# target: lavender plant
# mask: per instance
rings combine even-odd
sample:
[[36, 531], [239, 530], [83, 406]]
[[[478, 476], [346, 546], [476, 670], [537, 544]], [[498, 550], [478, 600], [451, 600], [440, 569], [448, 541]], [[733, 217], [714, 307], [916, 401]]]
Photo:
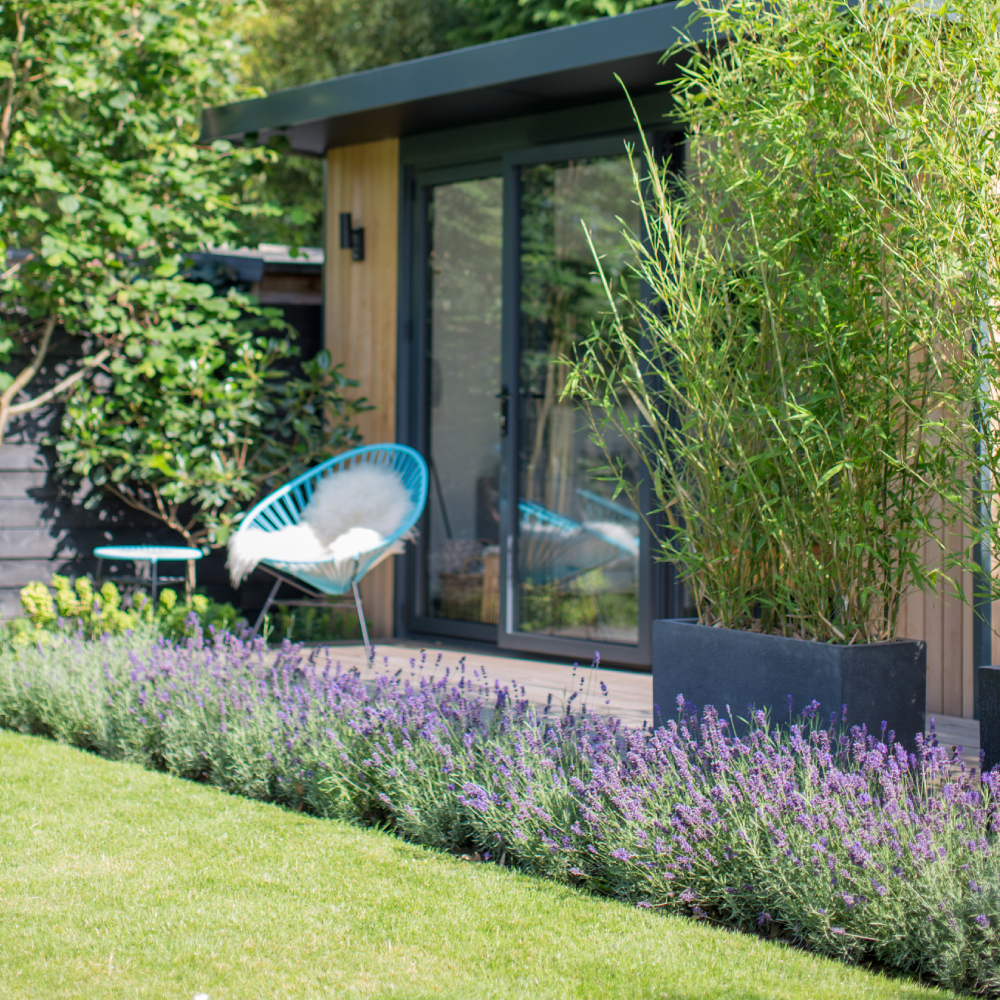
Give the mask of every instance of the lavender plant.
[[996, 852], [998, 772], [981, 777], [930, 739], [916, 738], [916, 753], [908, 753], [890, 731], [846, 730], [842, 708], [823, 723], [815, 702], [798, 722], [777, 728], [758, 712], [737, 737], [733, 719], [679, 702], [678, 719], [660, 730], [630, 729], [588, 708], [535, 708], [519, 690], [501, 686], [462, 661], [452, 670], [414, 660], [408, 673], [344, 670], [324, 651], [305, 652], [286, 643], [276, 655], [261, 642], [224, 633], [205, 635], [195, 628], [193, 636], [175, 645], [149, 631], [92, 642], [64, 636], [48, 647], [17, 648], [0, 655], [0, 725], [45, 735], [118, 759], [128, 759], [246, 796], [325, 816], [385, 825], [411, 840], [444, 849], [478, 849], [485, 858], [632, 902], [760, 932], [849, 961], [867, 960], [953, 986], [1000, 996], [1000, 864]]

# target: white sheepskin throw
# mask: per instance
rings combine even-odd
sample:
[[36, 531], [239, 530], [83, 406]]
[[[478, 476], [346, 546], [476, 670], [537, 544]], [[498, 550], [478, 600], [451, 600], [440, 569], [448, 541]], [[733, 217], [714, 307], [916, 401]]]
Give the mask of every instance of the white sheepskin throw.
[[408, 492], [396, 472], [372, 465], [360, 465], [349, 470], [335, 473], [322, 479], [317, 485], [303, 517], [324, 544], [328, 545], [352, 528], [366, 528], [379, 533], [384, 538], [396, 531], [410, 509], [411, 503]]
[[[354, 558], [381, 545], [384, 539], [395, 532], [410, 510], [410, 497], [399, 476], [394, 471], [370, 465], [362, 465], [321, 478], [298, 525], [270, 532], [250, 527], [231, 536], [227, 563], [233, 585], [237, 586], [262, 560], [293, 563], [306, 563], [332, 559], [339, 562]], [[404, 550], [402, 538], [382, 555], [379, 560]]]

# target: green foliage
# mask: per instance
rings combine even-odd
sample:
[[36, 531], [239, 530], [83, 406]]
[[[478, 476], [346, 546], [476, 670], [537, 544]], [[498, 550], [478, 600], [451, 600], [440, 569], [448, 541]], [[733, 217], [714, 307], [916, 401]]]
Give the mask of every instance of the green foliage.
[[568, 25], [607, 16], [613, 16], [656, 5], [666, 0], [518, 0], [518, 7], [525, 11], [532, 24], [541, 27], [554, 27]]
[[[342, 389], [358, 384], [346, 378], [324, 350], [301, 366], [302, 375], [289, 374], [288, 365], [298, 352], [289, 336], [255, 337], [252, 328], [259, 317], [242, 317], [237, 299], [214, 296], [209, 287], [170, 280], [158, 300], [156, 323], [111, 363], [112, 385], [81, 385], [68, 400], [57, 445], [59, 469], [71, 485], [87, 480], [94, 486], [88, 502], [96, 502], [105, 491], [173, 528], [192, 546], [217, 547], [225, 544], [245, 509], [262, 495], [360, 439], [352, 420], [366, 406], [363, 400], [345, 400]], [[288, 328], [271, 309], [263, 318], [282, 333]]]
[[634, 592], [610, 592], [606, 582], [600, 579], [601, 571], [596, 571], [575, 582], [577, 585], [568, 590], [559, 583], [535, 584], [527, 581], [521, 585], [519, 612], [519, 629], [526, 632], [578, 627], [621, 629], [634, 628], [639, 616], [638, 595]]
[[418, 4], [402, 0], [372, 0], [368, 4], [350, 0], [267, 0], [262, 9], [247, 8], [241, 27], [249, 48], [242, 67], [250, 84], [272, 91], [459, 48], [507, 38], [549, 27], [624, 13], [656, 4], [664, 0], [431, 0]]
[[198, 593], [188, 602], [178, 603], [177, 593], [168, 587], [160, 591], [155, 605], [144, 591], [138, 590], [131, 595], [129, 608], [123, 607], [121, 594], [113, 582], [105, 581], [96, 593], [89, 578], [80, 577], [73, 581], [64, 576], [53, 575], [51, 585], [55, 594], [43, 582], [31, 582], [20, 591], [20, 598], [25, 617], [10, 621], [6, 626], [6, 637], [15, 647], [41, 645], [49, 648], [58, 636], [82, 635], [89, 639], [120, 635], [151, 628], [167, 638], [179, 639], [192, 634], [193, 628], [188, 616], [194, 614], [199, 628], [213, 627], [219, 631], [235, 629], [240, 618], [232, 604], [220, 604]]
[[294, 254], [299, 247], [322, 247], [324, 230], [323, 161], [318, 158], [283, 154], [288, 142], [275, 140], [271, 142], [270, 149], [281, 154], [272, 160], [261, 161], [247, 179], [243, 189], [243, 196], [248, 204], [264, 204], [275, 207], [275, 211], [244, 215], [235, 243], [253, 248], [262, 244], [276, 244], [291, 247]]
[[[419, 4], [401, 0], [372, 0], [362, 3], [345, 0], [270, 0], [263, 9], [248, 10], [241, 27], [250, 47], [242, 65], [246, 81], [269, 92], [423, 56], [456, 46], [447, 40], [458, 25], [458, 4], [453, 0], [434, 0]], [[246, 217], [241, 226], [241, 242], [251, 247], [263, 242], [296, 246], [321, 246], [323, 237], [322, 162], [317, 158], [283, 155], [275, 161], [262, 162], [245, 183], [246, 199], [281, 205], [280, 214]], [[279, 140], [273, 147], [280, 151], [287, 145]]]
[[[141, 6], [122, 0], [33, 0], [0, 7], [0, 56], [10, 67], [0, 124], [0, 246], [17, 250], [17, 258], [0, 279], [0, 441], [8, 417], [46, 403], [52, 391], [14, 401], [40, 371], [58, 329], [76, 339], [82, 358], [56, 388], [73, 392], [58, 441], [60, 469], [70, 483], [89, 478], [95, 502], [105, 490], [172, 527], [191, 545], [218, 546], [231, 534], [236, 513], [272, 485], [358, 439], [349, 422], [358, 405], [344, 403], [339, 392], [346, 382], [325, 353], [303, 366], [302, 376], [287, 375], [296, 350], [275, 310], [261, 310], [242, 295], [217, 296], [209, 286], [185, 282], [180, 275], [185, 253], [235, 236], [237, 218], [261, 212], [240, 200], [255, 166], [273, 157], [268, 151], [235, 149], [223, 141], [206, 150], [197, 146], [201, 107], [238, 98], [237, 74], [244, 51], [233, 39], [234, 22], [254, 5], [247, 0], [216, 0], [193, 5], [181, 0]], [[96, 386], [81, 377], [98, 365], [106, 375]]]
[[[569, 388], [590, 402], [595, 436], [606, 443], [623, 433], [643, 457], [666, 528], [660, 554], [683, 567], [703, 622], [844, 643], [895, 637], [901, 599], [914, 588], [933, 589], [973, 568], [970, 545], [997, 532], [981, 522], [979, 482], [997, 482], [997, 274], [1000, 72], [995, 4], [973, 0], [932, 7], [847, 6], [834, 0], [734, 1], [717, 6], [698, 2], [697, 14], [715, 35], [714, 45], [681, 44], [687, 67], [676, 91], [678, 119], [690, 135], [687, 177], [672, 176], [647, 153], [648, 182], [636, 172], [643, 227], [628, 234], [635, 273], [652, 292], [648, 300], [633, 296], [578, 357]], [[922, 558], [927, 543], [942, 548], [940, 572]], [[635, 494], [619, 461], [607, 473]]]
[[[198, 146], [200, 108], [245, 96], [237, 81], [242, 49], [232, 38], [232, 20], [250, 0], [161, 0], [155, 4], [116, 0], [13, 0], [0, 6], [0, 107], [0, 253], [13, 252], [0, 274], [0, 440], [9, 417], [40, 406], [110, 358], [123, 358], [125, 345], [159, 324], [156, 314], [174, 294], [183, 254], [232, 237], [239, 217], [267, 210], [245, 206], [240, 195], [253, 166], [273, 155], [264, 150], [237, 149], [222, 141], [207, 149]], [[68, 355], [77, 357], [54, 390], [28, 395], [28, 388], [44, 365], [54, 337], [65, 334], [74, 342]]]

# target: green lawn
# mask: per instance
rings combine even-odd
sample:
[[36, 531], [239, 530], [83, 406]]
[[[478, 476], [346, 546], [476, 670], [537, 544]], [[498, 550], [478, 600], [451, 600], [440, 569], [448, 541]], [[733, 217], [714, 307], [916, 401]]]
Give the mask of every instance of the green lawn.
[[386, 835], [294, 814], [33, 738], [0, 732], [0, 998], [187, 998], [203, 992], [213, 1000], [332, 997], [465, 998], [658, 998], [904, 998], [946, 994], [819, 959], [786, 947], [597, 899], [526, 876], [425, 851]]

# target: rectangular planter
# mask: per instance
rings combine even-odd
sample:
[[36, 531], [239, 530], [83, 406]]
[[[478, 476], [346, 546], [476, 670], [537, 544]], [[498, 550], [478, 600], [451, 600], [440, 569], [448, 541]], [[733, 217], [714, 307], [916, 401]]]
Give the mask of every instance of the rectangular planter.
[[904, 640], [844, 646], [707, 626], [680, 620], [653, 621], [653, 693], [657, 726], [676, 716], [676, 698], [679, 693], [699, 707], [711, 703], [724, 718], [728, 704], [734, 717], [747, 717], [748, 706], [770, 709], [771, 718], [778, 723], [788, 721], [788, 695], [792, 696], [796, 716], [813, 700], [820, 702], [819, 717], [825, 722], [846, 703], [848, 726], [866, 724], [869, 733], [879, 736], [883, 719], [896, 733], [896, 739], [912, 749], [914, 735], [923, 733], [926, 695], [926, 644], [920, 640]]

